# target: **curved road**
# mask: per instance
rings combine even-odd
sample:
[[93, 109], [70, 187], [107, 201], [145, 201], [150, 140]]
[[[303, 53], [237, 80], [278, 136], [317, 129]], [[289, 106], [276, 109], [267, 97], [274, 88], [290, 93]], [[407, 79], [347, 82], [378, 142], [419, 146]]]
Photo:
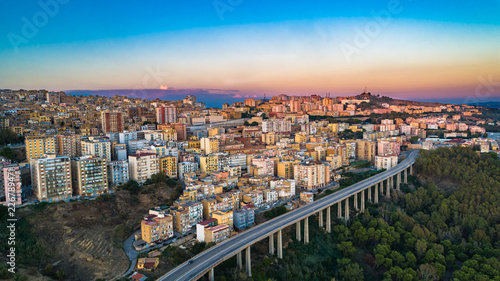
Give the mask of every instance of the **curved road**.
[[162, 281], [171, 281], [175, 280], [180, 281], [197, 279], [207, 272], [212, 268], [235, 255], [242, 250], [258, 241], [268, 237], [271, 234], [295, 223], [311, 215], [332, 205], [342, 201], [349, 197], [382, 181], [389, 177], [397, 174], [412, 165], [418, 155], [418, 150], [413, 150], [408, 157], [395, 167], [389, 170], [364, 180], [323, 198], [313, 203], [297, 209], [254, 227], [203, 252], [191, 259], [193, 263], [185, 262], [158, 279]]

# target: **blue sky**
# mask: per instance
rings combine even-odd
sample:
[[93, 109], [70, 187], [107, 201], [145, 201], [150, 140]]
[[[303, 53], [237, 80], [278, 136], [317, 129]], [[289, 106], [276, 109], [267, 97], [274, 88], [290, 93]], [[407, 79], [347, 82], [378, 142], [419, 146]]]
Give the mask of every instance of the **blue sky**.
[[[388, 1], [309, 1], [305, 4], [294, 1], [231, 0], [238, 4], [232, 8], [230, 0], [212, 1], [199, 0], [195, 1], [132, 1], [128, 0], [116, 2], [90, 0], [86, 1], [64, 0], [68, 4], [42, 0], [41, 3], [58, 3], [59, 10], [54, 17], [50, 17], [47, 25], [40, 29], [40, 34], [31, 40], [27, 46], [35, 46], [41, 44], [54, 44], [103, 39], [118, 39], [140, 35], [199, 28], [209, 28], [218, 26], [321, 19], [328, 18], [361, 18], [370, 17], [369, 11], [377, 11], [386, 8]], [[406, 6], [405, 12], [395, 17], [427, 21], [453, 22], [467, 24], [489, 24], [496, 25], [500, 23], [499, 9], [500, 1], [496, 0], [484, 1], [417, 1], [401, 0], [401, 5]], [[2, 21], [0, 32], [5, 35], [10, 32], [19, 33], [23, 24], [21, 18], [25, 17], [31, 20], [35, 13], [43, 10], [38, 1], [25, 1], [3, 0], [0, 4], [0, 16]], [[224, 3], [234, 10], [222, 13], [223, 19], [219, 17], [216, 7], [224, 7]], [[9, 40], [3, 35], [0, 50], [11, 49]]]
[[[368, 86], [374, 91], [398, 97], [428, 95], [432, 97], [438, 92], [441, 98], [457, 93], [471, 95], [479, 77], [491, 75], [500, 82], [500, 1], [309, 1], [305, 4], [292, 1], [221, 0], [217, 1], [124, 1], [119, 2], [62, 0], [40, 1], [20, 1], [2, 0], [0, 4], [0, 60], [4, 66], [0, 70], [0, 88], [43, 88], [55, 90], [87, 89], [91, 90], [140, 88], [217, 89], [236, 92], [240, 95], [332, 93], [337, 94], [354, 94]], [[354, 46], [358, 29], [362, 31], [377, 22], [375, 14], [389, 10], [391, 5], [397, 6], [397, 12], [391, 12], [389, 25], [383, 26], [357, 53], [347, 56], [341, 46]], [[26, 20], [37, 28], [27, 36], [23, 31]], [[151, 69], [159, 70], [155, 77], [151, 78]]]

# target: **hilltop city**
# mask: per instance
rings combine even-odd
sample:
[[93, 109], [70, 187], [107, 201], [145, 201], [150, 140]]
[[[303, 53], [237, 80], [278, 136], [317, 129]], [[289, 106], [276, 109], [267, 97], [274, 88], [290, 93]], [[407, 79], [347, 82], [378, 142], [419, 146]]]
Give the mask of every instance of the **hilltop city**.
[[[365, 92], [359, 95], [345, 97], [280, 95], [265, 99], [250, 98], [232, 104], [224, 103], [221, 108], [208, 108], [192, 94], [179, 101], [153, 100], [120, 96], [107, 97], [94, 95], [82, 96], [42, 90], [0, 90], [0, 123], [2, 148], [0, 152], [0, 199], [4, 205], [16, 207], [97, 199], [102, 196], [111, 196], [119, 190], [138, 192], [161, 181], [178, 190], [171, 202], [143, 207], [150, 209], [131, 227], [140, 231], [128, 231], [131, 241], [130, 250], [137, 252], [195, 241], [216, 244], [238, 235], [255, 226], [258, 214], [266, 213], [264, 220], [311, 203], [325, 195], [345, 187], [344, 182], [356, 172], [378, 173], [391, 169], [407, 157], [412, 150], [430, 150], [441, 147], [468, 146], [481, 153], [500, 152], [498, 140], [487, 134], [487, 129], [499, 125], [486, 109], [477, 106], [407, 101]], [[141, 279], [157, 268], [160, 262], [154, 253], [133, 261], [129, 274]]]

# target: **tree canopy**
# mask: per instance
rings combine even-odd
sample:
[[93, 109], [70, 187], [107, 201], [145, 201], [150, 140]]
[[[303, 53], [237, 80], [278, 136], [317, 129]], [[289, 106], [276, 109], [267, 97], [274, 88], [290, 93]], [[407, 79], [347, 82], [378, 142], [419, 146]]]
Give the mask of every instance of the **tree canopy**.
[[[375, 204], [367, 203], [366, 213], [355, 216], [347, 223], [335, 218], [331, 233], [326, 233], [323, 228], [319, 228], [316, 215], [309, 218], [310, 242], [307, 246], [295, 240], [295, 228], [283, 233], [287, 245], [282, 260], [267, 255], [252, 267], [253, 280], [333, 280], [434, 280], [500, 280], [500, 175], [500, 160], [487, 154], [480, 154], [469, 148], [455, 147], [438, 149], [431, 151], [421, 151], [415, 166], [417, 176], [409, 176], [409, 183], [402, 185], [401, 191], [393, 191], [391, 199]], [[249, 280], [240, 275], [233, 279], [227, 273], [226, 280]], [[221, 271], [226, 272], [221, 266]]]
[[4, 145], [11, 144], [20, 143], [24, 140], [20, 137], [14, 132], [8, 129], [0, 129], [0, 145]]

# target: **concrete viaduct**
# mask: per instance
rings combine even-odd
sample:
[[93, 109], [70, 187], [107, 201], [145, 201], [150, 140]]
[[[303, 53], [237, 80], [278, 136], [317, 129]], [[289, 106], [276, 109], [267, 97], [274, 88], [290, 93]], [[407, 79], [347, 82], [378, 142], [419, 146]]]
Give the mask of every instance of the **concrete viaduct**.
[[275, 251], [279, 259], [283, 258], [282, 233], [283, 229], [292, 225], [296, 225], [296, 239], [305, 243], [309, 243], [309, 225], [308, 220], [311, 215], [319, 215], [319, 227], [325, 227], [326, 232], [331, 232], [332, 210], [336, 211], [336, 216], [347, 221], [353, 208], [358, 212], [365, 212], [365, 201], [377, 203], [382, 196], [389, 198], [393, 189], [399, 190], [401, 183], [407, 183], [408, 174], [413, 174], [413, 165], [419, 152], [415, 150], [409, 154], [407, 158], [393, 168], [350, 186], [325, 197], [315, 202], [297, 209], [254, 227], [201, 253], [189, 261], [182, 264], [158, 279], [164, 281], [179, 281], [196, 280], [208, 273], [210, 281], [215, 280], [214, 269], [217, 265], [236, 255], [238, 267], [243, 270], [243, 256], [245, 256], [245, 266], [247, 274], [251, 277], [251, 245], [263, 239], [269, 238], [269, 253], [274, 255]]

